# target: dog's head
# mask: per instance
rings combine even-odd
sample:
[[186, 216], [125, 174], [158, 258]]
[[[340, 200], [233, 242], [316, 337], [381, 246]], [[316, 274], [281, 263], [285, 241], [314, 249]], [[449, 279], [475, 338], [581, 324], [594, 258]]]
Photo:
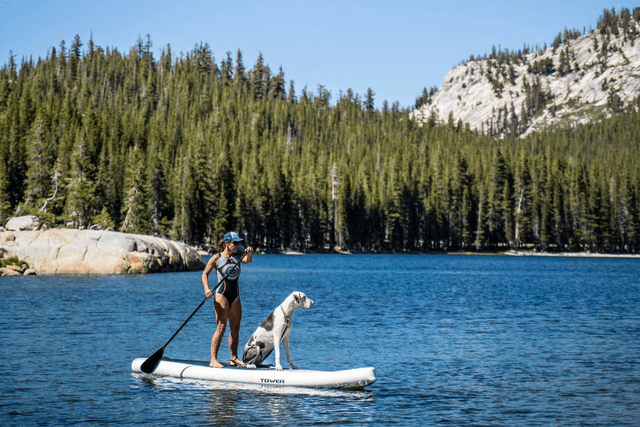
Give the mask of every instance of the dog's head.
[[310, 308], [314, 305], [314, 301], [308, 298], [307, 298], [305, 294], [301, 292], [295, 292], [291, 294], [293, 301], [293, 305], [297, 308], [295, 309], [302, 308], [308, 309]]

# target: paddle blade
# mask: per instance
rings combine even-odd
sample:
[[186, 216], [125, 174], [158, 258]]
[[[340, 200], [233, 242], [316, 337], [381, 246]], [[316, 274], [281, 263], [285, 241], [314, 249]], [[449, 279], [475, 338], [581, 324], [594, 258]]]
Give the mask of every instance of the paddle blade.
[[164, 347], [162, 347], [141, 364], [141, 371], [145, 373], [150, 374], [154, 372], [161, 360], [164, 352]]

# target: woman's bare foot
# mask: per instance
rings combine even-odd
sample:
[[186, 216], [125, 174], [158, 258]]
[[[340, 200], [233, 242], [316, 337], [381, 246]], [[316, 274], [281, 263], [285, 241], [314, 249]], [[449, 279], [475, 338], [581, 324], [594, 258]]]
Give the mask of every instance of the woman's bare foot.
[[219, 368], [223, 368], [223, 365], [216, 360], [212, 360], [209, 365], [210, 367]]
[[241, 361], [237, 358], [235, 358], [230, 360], [230, 365], [233, 366], [246, 367], [246, 365]]

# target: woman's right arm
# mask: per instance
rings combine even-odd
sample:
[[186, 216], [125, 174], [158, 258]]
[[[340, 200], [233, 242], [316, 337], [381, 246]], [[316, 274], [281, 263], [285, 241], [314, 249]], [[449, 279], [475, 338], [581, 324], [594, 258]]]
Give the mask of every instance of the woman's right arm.
[[202, 276], [202, 280], [206, 297], [209, 298], [213, 295], [213, 291], [210, 289], [208, 279], [209, 274], [217, 267], [218, 260], [219, 258], [219, 254], [215, 254], [217, 255], [212, 256], [206, 266], [203, 272]]

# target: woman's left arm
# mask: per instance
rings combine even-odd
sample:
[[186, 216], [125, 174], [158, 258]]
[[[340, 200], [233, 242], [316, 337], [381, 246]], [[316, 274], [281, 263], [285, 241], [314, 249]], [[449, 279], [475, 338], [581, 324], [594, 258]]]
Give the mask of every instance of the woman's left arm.
[[242, 259], [242, 263], [248, 263], [252, 261], [252, 257], [253, 249], [252, 247], [248, 247], [247, 249], [246, 247], [246, 253], [247, 255]]

